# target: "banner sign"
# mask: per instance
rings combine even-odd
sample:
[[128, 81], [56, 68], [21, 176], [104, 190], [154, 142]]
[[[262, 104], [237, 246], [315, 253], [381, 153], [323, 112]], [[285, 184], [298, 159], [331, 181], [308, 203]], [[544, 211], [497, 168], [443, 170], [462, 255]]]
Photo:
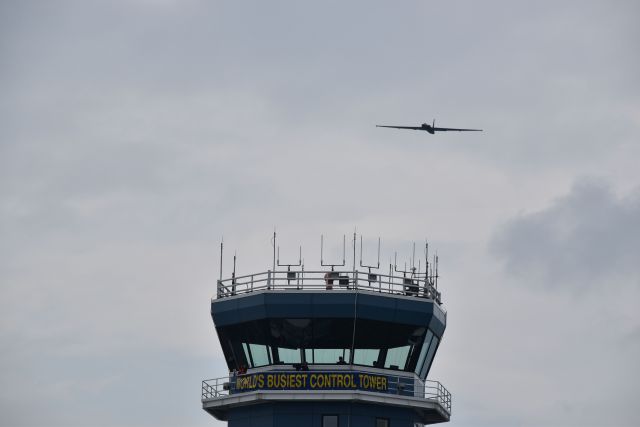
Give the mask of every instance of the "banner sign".
[[348, 371], [350, 372], [302, 371], [304, 372], [279, 372], [259, 373], [237, 376], [233, 383], [235, 392], [242, 392], [258, 390], [356, 390], [381, 392], [385, 393], [389, 391], [389, 381], [387, 376], [370, 373]]

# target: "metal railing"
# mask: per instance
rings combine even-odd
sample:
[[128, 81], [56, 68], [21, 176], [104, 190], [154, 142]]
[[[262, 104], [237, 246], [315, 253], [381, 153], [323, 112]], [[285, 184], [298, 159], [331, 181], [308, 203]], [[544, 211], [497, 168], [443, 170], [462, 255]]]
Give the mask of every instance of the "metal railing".
[[[423, 381], [417, 377], [385, 375], [388, 381], [388, 386], [386, 392], [373, 391], [373, 393], [381, 393], [398, 395], [419, 398], [436, 402], [450, 414], [452, 402], [451, 394], [440, 382], [429, 380]], [[243, 393], [239, 391], [235, 392], [235, 381], [244, 375], [239, 375], [205, 380], [202, 381], [202, 400], [217, 399], [226, 397], [235, 393]], [[380, 372], [358, 371], [352, 371], [356, 373], [380, 375]], [[279, 374], [300, 374], [300, 371], [278, 371]], [[312, 373], [315, 371], [308, 371], [307, 373]], [[316, 371], [318, 374], [322, 371]]]
[[329, 291], [344, 291], [363, 290], [389, 294], [409, 296], [432, 299], [441, 305], [441, 294], [435, 287], [433, 278], [415, 275], [411, 277], [365, 272], [356, 270], [342, 271], [270, 271], [235, 277], [217, 281], [217, 298], [222, 298], [259, 291], [288, 291], [292, 290]]
[[424, 394], [425, 398], [426, 398], [438, 401], [445, 409], [451, 415], [451, 409], [452, 401], [451, 394], [440, 382], [436, 381], [426, 380], [424, 383]]

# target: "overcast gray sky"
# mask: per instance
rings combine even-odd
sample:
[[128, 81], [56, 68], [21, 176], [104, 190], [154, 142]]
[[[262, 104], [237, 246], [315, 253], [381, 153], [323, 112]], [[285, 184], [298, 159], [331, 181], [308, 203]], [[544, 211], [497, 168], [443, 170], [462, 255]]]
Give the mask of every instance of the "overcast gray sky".
[[[639, 426], [640, 364], [640, 49], [639, 2], [630, 1], [572, 1], [234, 2], [151, 0], [109, 1], [1, 1], [0, 11], [0, 424], [8, 426], [221, 426], [200, 408], [200, 380], [225, 374], [225, 366], [209, 314], [209, 298], [214, 294], [219, 241], [223, 234], [229, 251], [237, 250], [240, 273], [264, 271], [270, 266], [270, 234], [276, 225], [283, 257], [294, 257], [300, 243], [309, 269], [319, 263], [319, 235], [337, 241], [355, 228], [372, 242], [381, 235], [384, 263], [395, 250], [406, 257], [412, 242], [428, 236], [441, 257], [441, 287], [450, 322], [430, 375], [453, 392], [452, 426]], [[443, 126], [482, 127], [483, 134], [435, 134], [374, 128], [375, 124], [417, 124], [434, 119]]]

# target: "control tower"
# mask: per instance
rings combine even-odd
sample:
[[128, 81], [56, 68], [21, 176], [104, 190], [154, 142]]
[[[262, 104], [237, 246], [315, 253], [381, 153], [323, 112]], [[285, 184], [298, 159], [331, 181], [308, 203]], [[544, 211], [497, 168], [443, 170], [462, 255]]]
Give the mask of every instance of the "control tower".
[[424, 257], [415, 266], [415, 251], [409, 267], [398, 268], [396, 261], [383, 274], [380, 270], [380, 243], [378, 239], [378, 265], [364, 265], [362, 261], [362, 237], [360, 241], [360, 263], [356, 264], [356, 235], [353, 236], [353, 263], [348, 267], [345, 262], [345, 241], [343, 237], [341, 262], [330, 264], [323, 259], [323, 241], [321, 237], [321, 266], [312, 271], [304, 270], [301, 248], [297, 264], [280, 264], [273, 233], [273, 264], [268, 271], [236, 276], [235, 267], [231, 278], [218, 280], [216, 297], [211, 302], [211, 313], [230, 374], [222, 378], [202, 381], [202, 408], [218, 420], [228, 421], [229, 427], [296, 426], [331, 427], [413, 427], [449, 421], [451, 413], [451, 395], [440, 382], [426, 379], [445, 330], [447, 317], [438, 288], [437, 256], [430, 261], [426, 243]]

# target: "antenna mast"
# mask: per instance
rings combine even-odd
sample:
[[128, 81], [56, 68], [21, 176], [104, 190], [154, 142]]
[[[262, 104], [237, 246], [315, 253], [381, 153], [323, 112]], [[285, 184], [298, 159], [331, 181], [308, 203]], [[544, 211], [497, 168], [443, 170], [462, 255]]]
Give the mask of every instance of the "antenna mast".
[[428, 286], [432, 284], [430, 279], [429, 266], [429, 256], [428, 252], [429, 248], [428, 241], [425, 237], [425, 248], [424, 252], [425, 256], [425, 282]]
[[273, 254], [272, 271], [276, 272], [275, 271], [276, 261], [276, 231], [274, 227], [273, 237], [271, 241], [272, 243], [273, 250]]
[[369, 269], [369, 273], [372, 268], [378, 269], [380, 266], [380, 251], [381, 243], [380, 236], [378, 239], [377, 260], [377, 264], [376, 266], [363, 264], [363, 238], [361, 234], [360, 245], [360, 267], [364, 267]]
[[355, 229], [354, 229], [352, 245], [353, 247], [353, 271], [357, 270], [356, 269], [356, 233]]
[[224, 239], [223, 236], [220, 245], [220, 260], [219, 277], [220, 282], [222, 280], [222, 276], [223, 258], [223, 243]]
[[402, 273], [406, 277], [406, 273], [410, 273], [412, 278], [415, 274], [416, 269], [415, 266], [415, 241], [413, 244], [413, 254], [411, 258], [410, 259], [411, 264], [410, 269], [407, 269], [406, 260], [405, 263], [404, 270], [399, 270], [397, 267], [397, 252], [394, 252], [394, 268], [395, 272]]
[[435, 277], [435, 287], [437, 291], [437, 287], [439, 275], [439, 258], [436, 252], [435, 261], [436, 272]]
[[343, 256], [342, 263], [340, 264], [325, 264], [323, 258], [323, 235], [321, 235], [321, 266], [329, 266], [331, 267], [331, 271], [334, 271], [334, 267], [339, 266], [345, 266], [346, 256], [346, 237], [347, 236], [343, 235]]

